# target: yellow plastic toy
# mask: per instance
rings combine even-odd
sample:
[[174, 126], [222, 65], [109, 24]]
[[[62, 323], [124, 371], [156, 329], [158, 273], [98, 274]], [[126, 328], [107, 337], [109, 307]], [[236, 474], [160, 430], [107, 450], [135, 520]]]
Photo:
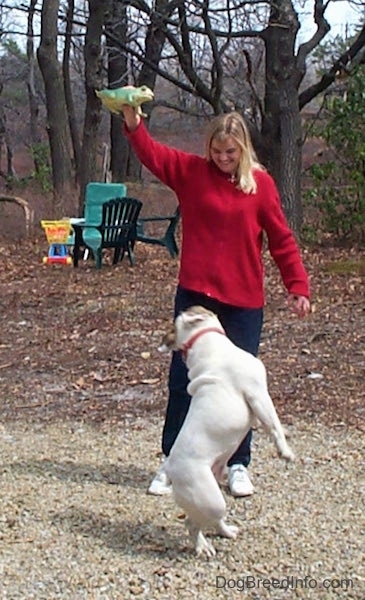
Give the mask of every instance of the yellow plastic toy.
[[55, 221], [42, 220], [41, 224], [46, 234], [47, 240], [50, 245], [49, 249], [48, 256], [43, 257], [43, 264], [63, 264], [72, 265], [72, 258], [69, 254], [68, 250], [67, 243], [73, 231], [69, 220], [63, 219], [65, 220], [53, 220]]

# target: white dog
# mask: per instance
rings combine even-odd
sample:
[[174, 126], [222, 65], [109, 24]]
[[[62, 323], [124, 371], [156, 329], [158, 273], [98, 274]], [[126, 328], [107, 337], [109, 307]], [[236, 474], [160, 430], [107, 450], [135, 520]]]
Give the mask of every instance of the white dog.
[[188, 413], [178, 436], [164, 465], [166, 472], [172, 483], [173, 492], [176, 502], [187, 514], [186, 524], [198, 555], [215, 556], [215, 549], [202, 533], [202, 528], [213, 527], [224, 537], [235, 538], [238, 532], [238, 527], [227, 525], [225, 521], [226, 504], [218, 483], [222, 481], [227, 462], [246, 435], [257, 418], [273, 437], [280, 455], [287, 460], [294, 460], [294, 455], [286, 441], [283, 430], [267, 388], [265, 367], [259, 359], [235, 346], [227, 337], [216, 315], [198, 305], [181, 313], [175, 320], [174, 330], [165, 336], [160, 352], [179, 348], [185, 356], [190, 382], [187, 389], [192, 398]]

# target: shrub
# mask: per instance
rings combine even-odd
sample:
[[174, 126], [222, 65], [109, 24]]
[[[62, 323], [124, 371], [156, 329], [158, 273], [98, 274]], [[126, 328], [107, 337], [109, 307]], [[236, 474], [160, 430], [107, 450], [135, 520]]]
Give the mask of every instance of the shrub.
[[311, 181], [309, 189], [305, 192], [304, 197], [306, 204], [315, 209], [320, 218], [319, 226], [327, 232], [334, 234], [340, 238], [349, 237], [360, 239], [365, 239], [365, 122], [364, 118], [365, 110], [365, 68], [361, 64], [348, 79], [346, 87], [340, 95], [326, 96], [324, 103], [324, 112], [325, 118], [322, 124], [316, 126], [315, 133], [323, 139], [331, 155], [330, 159], [325, 162], [313, 164], [309, 169]]

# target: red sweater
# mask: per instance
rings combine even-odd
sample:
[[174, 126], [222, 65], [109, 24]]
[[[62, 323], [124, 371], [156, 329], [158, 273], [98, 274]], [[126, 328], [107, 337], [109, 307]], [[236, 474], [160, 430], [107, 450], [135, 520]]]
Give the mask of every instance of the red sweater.
[[143, 165], [176, 193], [181, 211], [182, 225], [182, 243], [179, 276], [179, 284], [186, 289], [199, 292], [230, 305], [248, 308], [261, 308], [264, 303], [264, 274], [262, 260], [262, 250], [263, 232], [267, 235], [270, 252], [280, 271], [284, 283], [289, 293], [309, 297], [308, 277], [302, 263], [297, 245], [283, 213], [277, 189], [272, 178], [266, 171], [256, 170], [254, 175], [257, 183], [257, 193], [247, 194], [237, 189], [214, 164], [202, 157], [163, 145], [152, 138], [141, 119], [141, 123], [135, 131], [131, 132], [124, 126], [124, 131]]

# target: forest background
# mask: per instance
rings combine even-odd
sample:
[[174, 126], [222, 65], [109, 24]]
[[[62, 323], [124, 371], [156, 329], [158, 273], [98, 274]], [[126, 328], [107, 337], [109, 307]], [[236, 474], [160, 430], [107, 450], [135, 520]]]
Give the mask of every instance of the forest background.
[[[86, 183], [97, 180], [136, 182], [146, 177], [122, 133], [120, 117], [106, 114], [95, 94], [95, 89], [119, 87], [128, 84], [149, 86], [155, 91], [155, 102], [144, 105], [149, 125], [154, 133], [176, 145], [202, 152], [204, 124], [214, 114], [236, 108], [248, 121], [259, 157], [276, 179], [287, 216], [295, 231], [316, 242], [327, 234], [358, 241], [363, 238], [364, 188], [364, 125], [363, 121], [365, 20], [364, 6], [356, 0], [347, 2], [293, 2], [286, 0], [271, 2], [171, 2], [164, 0], [149, 4], [137, 0], [118, 2], [61, 2], [57, 0], [31, 1], [27, 4], [1, 3], [2, 34], [0, 131], [1, 135], [1, 174], [3, 186], [25, 197], [35, 182], [40, 188], [39, 193], [52, 201], [47, 217], [82, 213]], [[351, 23], [334, 37], [326, 13], [336, 6], [343, 6], [345, 16], [351, 8]], [[28, 157], [29, 171], [17, 173], [16, 159]], [[37, 222], [43, 209], [41, 197], [34, 208]]]

